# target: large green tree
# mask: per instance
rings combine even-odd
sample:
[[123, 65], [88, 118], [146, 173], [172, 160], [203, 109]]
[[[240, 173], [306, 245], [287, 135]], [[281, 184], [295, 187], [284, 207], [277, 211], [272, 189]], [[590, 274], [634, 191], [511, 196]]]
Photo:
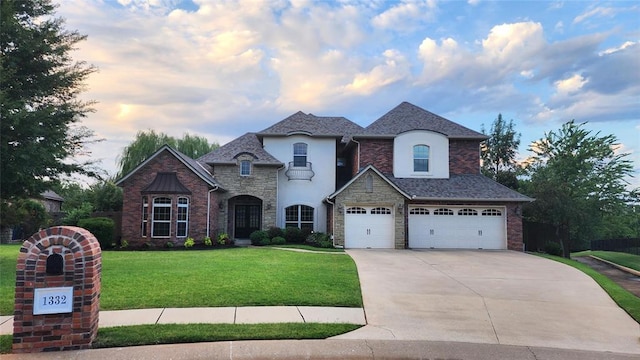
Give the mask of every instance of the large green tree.
[[573, 239], [584, 239], [600, 225], [603, 219], [618, 213], [628, 206], [628, 201], [632, 193], [626, 188], [628, 184], [624, 177], [630, 176], [633, 170], [631, 161], [626, 158], [628, 154], [616, 153], [617, 139], [612, 135], [603, 136], [585, 129], [584, 125], [571, 121], [564, 124], [559, 130], [547, 132], [543, 138], [531, 144], [530, 149], [534, 155], [529, 159], [528, 172], [529, 178], [524, 189], [527, 194], [537, 199], [526, 207], [526, 215], [529, 219], [555, 226], [557, 240], [562, 244], [564, 256], [569, 257]]
[[161, 132], [157, 133], [153, 130], [148, 130], [138, 132], [134, 141], [124, 148], [119, 158], [119, 171], [116, 178], [120, 178], [126, 175], [161, 147], [166, 144], [194, 159], [213, 151], [220, 146], [216, 143], [210, 144], [206, 138], [185, 133], [182, 138], [178, 139]]
[[[64, 28], [64, 19], [54, 17], [54, 7], [49, 0], [1, 0], [0, 5], [0, 78], [0, 198], [5, 205], [13, 201], [37, 196], [45, 190], [50, 189], [62, 174], [73, 174], [96, 175], [97, 168], [90, 162], [80, 163], [73, 159], [78, 155], [86, 155], [86, 144], [95, 141], [93, 132], [78, 122], [91, 111], [91, 102], [82, 101], [77, 98], [83, 88], [83, 82], [97, 69], [85, 63], [72, 60], [71, 53], [77, 44], [87, 37]], [[5, 222], [2, 226], [12, 225]]]
[[518, 185], [517, 178], [519, 167], [516, 161], [516, 157], [520, 140], [520, 134], [515, 131], [513, 120], [508, 122], [503, 119], [502, 114], [498, 114], [498, 117], [494, 121], [488, 134], [485, 132], [484, 125], [482, 128], [482, 133], [490, 137], [481, 144], [482, 173], [486, 176], [502, 184], [511, 188], [516, 189]]

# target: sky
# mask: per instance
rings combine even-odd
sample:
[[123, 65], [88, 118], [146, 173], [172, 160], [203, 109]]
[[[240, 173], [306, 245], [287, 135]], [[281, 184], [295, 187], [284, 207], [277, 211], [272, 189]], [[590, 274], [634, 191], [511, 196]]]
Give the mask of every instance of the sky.
[[640, 186], [640, 2], [636, 1], [392, 1], [371, 0], [359, 1], [254, 0], [232, 1], [180, 0], [61, 0], [55, 14], [66, 19], [66, 28], [88, 35], [72, 56], [100, 69], [89, 77], [82, 98], [96, 101], [93, 112], [81, 122], [106, 141], [91, 146], [92, 156], [112, 176], [117, 172], [117, 160], [124, 147], [134, 140], [137, 132], [151, 129], [179, 138], [186, 133], [202, 136], [222, 145], [245, 133], [260, 131], [298, 111], [321, 116], [344, 116], [364, 128], [404, 100], [477, 131], [488, 129], [499, 113], [521, 133], [520, 160], [529, 156], [528, 145], [573, 119], [595, 133], [616, 135], [620, 143], [617, 151], [630, 154], [636, 174], [630, 186]]

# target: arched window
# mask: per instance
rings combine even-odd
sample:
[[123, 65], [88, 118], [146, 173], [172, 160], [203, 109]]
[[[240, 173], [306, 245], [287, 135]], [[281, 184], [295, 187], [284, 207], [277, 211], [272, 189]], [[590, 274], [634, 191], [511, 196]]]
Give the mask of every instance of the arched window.
[[427, 208], [417, 207], [419, 208], [414, 208], [410, 209], [410, 215], [429, 215], [429, 211]]
[[309, 206], [303, 205], [293, 205], [285, 208], [285, 227], [296, 227], [300, 229], [307, 229], [312, 231], [314, 228], [314, 208]]
[[413, 148], [413, 152], [414, 172], [429, 172], [429, 146], [425, 145], [415, 145]]
[[293, 166], [296, 167], [306, 167], [307, 165], [307, 144], [305, 143], [297, 143], [293, 144]]
[[176, 235], [178, 237], [187, 237], [188, 235], [189, 208], [189, 199], [185, 197], [179, 197], [178, 200], [177, 217], [176, 224], [177, 228]]
[[478, 214], [478, 212], [474, 209], [465, 208], [458, 211], [458, 215], [463, 216], [477, 216]]
[[151, 237], [170, 237], [171, 219], [171, 211], [172, 199], [165, 197], [159, 197], [154, 199], [153, 200], [152, 218], [152, 222]]

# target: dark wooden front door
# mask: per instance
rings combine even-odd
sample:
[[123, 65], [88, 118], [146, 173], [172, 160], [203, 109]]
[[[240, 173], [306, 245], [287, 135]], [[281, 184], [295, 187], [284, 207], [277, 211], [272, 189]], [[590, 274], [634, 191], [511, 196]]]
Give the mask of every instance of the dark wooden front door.
[[261, 205], [235, 205], [235, 226], [234, 230], [235, 238], [249, 238], [249, 236], [252, 232], [260, 229], [261, 217]]

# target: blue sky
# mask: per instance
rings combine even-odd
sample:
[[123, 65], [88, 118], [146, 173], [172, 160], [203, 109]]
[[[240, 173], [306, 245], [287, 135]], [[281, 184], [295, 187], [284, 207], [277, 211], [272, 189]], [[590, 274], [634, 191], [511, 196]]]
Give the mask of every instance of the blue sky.
[[186, 131], [223, 144], [249, 131], [259, 131], [297, 111], [328, 116], [343, 116], [365, 127], [404, 100], [478, 131], [489, 127], [498, 114], [513, 120], [522, 136], [520, 159], [528, 157], [527, 146], [570, 119], [588, 123], [589, 130], [617, 136], [621, 143], [618, 151], [629, 153], [637, 168], [633, 186], [640, 184], [640, 2], [538, 1], [315, 1], [93, 0], [62, 0], [56, 14], [67, 19], [67, 27], [88, 35], [73, 57], [97, 66], [100, 71], [90, 77], [83, 98], [97, 100], [96, 111], [82, 122], [106, 140], [92, 147], [93, 155], [111, 175], [116, 171], [116, 157], [134, 138], [137, 131], [152, 129], [180, 138]]

